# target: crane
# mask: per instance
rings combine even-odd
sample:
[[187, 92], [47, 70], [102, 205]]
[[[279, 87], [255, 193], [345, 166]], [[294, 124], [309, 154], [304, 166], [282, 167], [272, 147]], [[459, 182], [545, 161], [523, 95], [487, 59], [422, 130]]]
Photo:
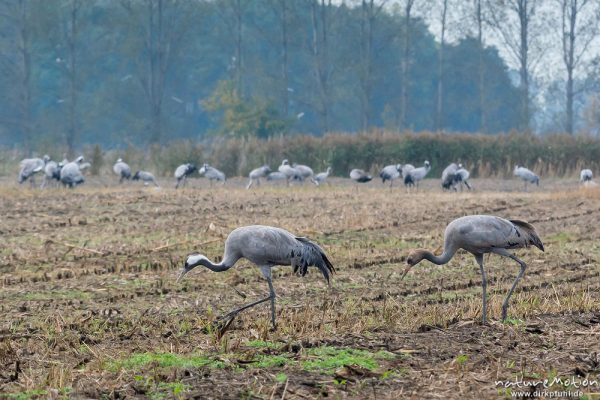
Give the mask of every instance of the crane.
[[153, 174], [147, 171], [137, 171], [133, 176], [131, 179], [135, 181], [139, 180], [143, 181], [145, 186], [149, 185], [151, 183], [155, 185], [155, 187], [159, 187], [159, 186]]
[[187, 181], [187, 176], [192, 174], [198, 168], [193, 164], [188, 163], [180, 165], [175, 169], [174, 176], [177, 181], [175, 187], [176, 190], [180, 185], [184, 187]]
[[526, 192], [528, 188], [528, 183], [535, 183], [538, 187], [539, 185], [539, 177], [534, 173], [530, 170], [524, 167], [517, 165], [516, 165], [514, 170], [513, 173], [514, 175], [520, 177], [524, 182], [524, 187]]
[[317, 176], [316, 174], [313, 180], [313, 183], [318, 186], [326, 181], [332, 170], [329, 166], [325, 172], [318, 173]]
[[382, 183], [385, 183], [388, 179], [390, 182], [390, 188], [392, 187], [393, 183], [394, 180], [398, 178], [402, 175], [402, 166], [401, 164], [398, 164], [394, 165], [390, 165], [386, 166], [381, 170], [379, 175], [382, 180]]
[[402, 280], [411, 268], [416, 265], [424, 259], [438, 265], [448, 264], [458, 249], [463, 249], [473, 254], [480, 268], [482, 278], [483, 300], [482, 315], [483, 323], [486, 323], [487, 313], [487, 303], [486, 292], [487, 282], [483, 262], [483, 255], [487, 253], [493, 253], [510, 258], [520, 264], [520, 270], [502, 305], [502, 321], [506, 319], [509, 300], [514, 290], [524, 273], [527, 266], [527, 264], [507, 250], [535, 246], [544, 252], [544, 246], [534, 227], [526, 222], [518, 220], [509, 220], [495, 216], [485, 215], [473, 215], [459, 218], [454, 220], [446, 227], [443, 252], [440, 256], [436, 256], [430, 251], [423, 249], [418, 249], [411, 251], [407, 258], [407, 266], [402, 276]]
[[121, 184], [125, 179], [129, 180], [131, 177], [131, 170], [130, 166], [126, 163], [120, 158], [119, 158], [113, 166], [113, 170], [115, 174], [119, 176], [119, 183]]
[[258, 187], [260, 184], [260, 178], [264, 178], [268, 176], [271, 171], [270, 167], [266, 164], [253, 170], [249, 173], [249, 178], [250, 180], [246, 188], [246, 189], [250, 189], [255, 182]]
[[259, 225], [252, 225], [238, 228], [232, 231], [226, 239], [224, 254], [220, 263], [214, 263], [202, 254], [193, 254], [188, 256], [179, 277], [178, 282], [190, 271], [197, 266], [201, 265], [215, 272], [223, 272], [234, 266], [239, 259], [244, 258], [250, 261], [259, 267], [269, 286], [269, 296], [236, 309], [225, 315], [221, 318], [234, 318], [239, 312], [270, 300], [271, 304], [271, 323], [276, 330], [275, 303], [276, 296], [272, 281], [272, 267], [280, 265], [292, 265], [294, 272], [302, 276], [306, 275], [309, 266], [314, 266], [319, 269], [329, 286], [330, 276], [335, 270], [322, 248], [315, 243], [304, 237], [298, 237], [283, 229], [275, 227]]

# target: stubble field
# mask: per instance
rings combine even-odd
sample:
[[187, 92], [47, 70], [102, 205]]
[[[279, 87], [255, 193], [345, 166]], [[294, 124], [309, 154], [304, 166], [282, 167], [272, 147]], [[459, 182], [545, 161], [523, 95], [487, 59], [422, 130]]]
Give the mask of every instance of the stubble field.
[[[348, 398], [501, 398], [537, 389], [517, 387], [515, 383], [558, 379], [578, 381], [579, 387], [554, 385], [548, 391], [579, 390], [588, 398], [598, 398], [600, 374], [600, 191], [580, 189], [576, 184], [555, 180], [524, 194], [518, 181], [474, 181], [476, 192], [442, 193], [436, 180], [428, 181], [420, 192], [408, 194], [401, 188], [386, 189], [377, 181], [356, 189], [343, 180], [331, 186], [261, 187], [247, 192], [239, 180], [212, 189], [203, 181], [192, 181], [188, 188], [176, 191], [169, 186], [159, 190], [131, 185], [105, 187], [103, 180], [75, 190], [33, 190], [6, 183], [0, 194], [0, 398], [247, 398], [251, 399]], [[294, 276], [290, 267], [274, 268], [278, 330], [271, 332], [268, 304], [242, 312], [227, 328], [215, 323], [216, 318], [235, 307], [265, 297], [269, 290], [258, 269], [244, 259], [227, 272], [214, 273], [199, 266], [178, 284], [175, 280], [187, 254], [197, 251], [219, 261], [225, 237], [235, 227], [252, 224], [275, 225], [315, 240], [324, 248], [337, 270], [329, 289], [316, 269], [303, 278]], [[445, 225], [456, 217], [472, 214], [490, 214], [532, 222], [546, 246], [545, 254], [534, 248], [516, 251], [529, 266], [511, 301], [508, 322], [499, 322], [501, 303], [519, 269], [516, 262], [495, 256], [485, 256], [488, 280], [490, 324], [482, 326], [480, 271], [472, 256], [460, 251], [446, 267], [422, 262], [401, 281], [407, 251], [418, 246], [434, 250], [442, 245]]]

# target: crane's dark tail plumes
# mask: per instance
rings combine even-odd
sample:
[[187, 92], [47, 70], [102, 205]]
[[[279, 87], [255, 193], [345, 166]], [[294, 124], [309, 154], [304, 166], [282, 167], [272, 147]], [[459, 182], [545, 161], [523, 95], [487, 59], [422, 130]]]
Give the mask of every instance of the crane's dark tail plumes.
[[300, 260], [299, 264], [294, 265], [294, 273], [300, 272], [303, 277], [306, 273], [309, 266], [315, 266], [321, 271], [328, 284], [330, 284], [330, 276], [335, 273], [335, 269], [320, 246], [306, 238], [302, 237], [295, 237], [302, 245], [301, 253], [299, 254]]
[[526, 241], [526, 246], [532, 245], [538, 248], [542, 251], [545, 251], [544, 246], [535, 229], [532, 225], [526, 222], [518, 220], [510, 220], [510, 222], [514, 224], [517, 228], [523, 235]]

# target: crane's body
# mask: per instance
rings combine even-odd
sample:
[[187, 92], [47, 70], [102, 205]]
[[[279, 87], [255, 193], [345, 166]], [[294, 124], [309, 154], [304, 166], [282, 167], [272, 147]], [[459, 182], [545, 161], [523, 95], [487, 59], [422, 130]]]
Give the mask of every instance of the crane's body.
[[20, 169], [18, 177], [18, 183], [21, 184], [29, 179], [32, 187], [35, 185], [34, 176], [38, 173], [44, 170], [45, 165], [51, 158], [46, 155], [42, 158], [37, 158], [23, 159], [19, 165]]
[[51, 181], [55, 180], [57, 185], [60, 181], [60, 172], [64, 164], [51, 160], [49, 160], [44, 167], [44, 178], [40, 188], [45, 188]]
[[583, 183], [587, 182], [592, 181], [593, 177], [593, 174], [591, 170], [589, 169], [582, 169], [580, 173], [580, 182]]
[[74, 161], [66, 163], [60, 170], [60, 181], [66, 186], [72, 188], [79, 185], [84, 183], [85, 179], [81, 171], [80, 167], [84, 160], [83, 156], [80, 156]]
[[129, 180], [131, 177], [131, 170], [130, 166], [126, 163], [120, 158], [119, 158], [115, 164], [113, 166], [113, 172], [117, 175], [119, 176], [119, 183], [122, 183], [124, 179], [125, 180]]
[[395, 165], [390, 165], [386, 166], [381, 170], [379, 175], [382, 180], [382, 184], [389, 180], [390, 182], [390, 189], [392, 186], [394, 181], [402, 176], [402, 164], [397, 164]]
[[487, 309], [486, 290], [487, 282], [483, 262], [483, 254], [492, 253], [513, 259], [520, 264], [521, 269], [508, 294], [503, 304], [502, 311], [502, 320], [506, 319], [508, 304], [511, 295], [526, 269], [526, 264], [507, 250], [535, 246], [544, 252], [544, 246], [533, 226], [525, 222], [517, 220], [509, 220], [495, 216], [485, 215], [474, 215], [457, 218], [448, 225], [445, 232], [443, 255], [435, 256], [429, 251], [422, 249], [413, 250], [407, 258], [408, 267], [404, 270], [403, 278], [414, 265], [418, 264], [421, 260], [426, 259], [438, 265], [446, 264], [453, 257], [457, 250], [463, 249], [474, 255], [480, 267], [482, 276], [483, 298], [483, 322], [486, 322]]
[[211, 186], [213, 181], [222, 182], [220, 183], [225, 184], [226, 179], [226, 175], [221, 171], [205, 163], [201, 168], [199, 171], [199, 174], [204, 176], [209, 179]]
[[404, 175], [405, 183], [406, 186], [415, 186], [418, 190], [419, 182], [425, 178], [429, 172], [431, 168], [429, 161], [425, 160], [423, 167], [415, 168], [414, 167], [411, 169], [412, 165], [409, 164], [409, 166], [407, 169], [406, 175]]
[[352, 169], [350, 173], [350, 178], [354, 181], [358, 183], [364, 183], [368, 182], [372, 180], [372, 176], [361, 169]]
[[524, 181], [524, 187], [527, 192], [528, 187], [528, 183], [535, 183], [538, 187], [539, 185], [539, 178], [537, 175], [527, 168], [516, 165], [514, 170], [513, 173], [514, 175], [519, 177], [520, 178]]
[[151, 183], [155, 185], [155, 187], [159, 187], [159, 186], [153, 174], [147, 171], [137, 171], [132, 177], [131, 179], [135, 181], [140, 180], [144, 183], [145, 187]]
[[289, 161], [285, 158], [282, 162], [282, 164], [278, 167], [278, 171], [286, 176], [286, 185], [289, 185], [290, 180], [302, 180], [301, 174], [299, 170], [289, 165]]
[[326, 171], [316, 174], [313, 180], [314, 184], [318, 186], [326, 182], [327, 179], [331, 172], [331, 167], [328, 167]]
[[292, 167], [298, 171], [300, 179], [303, 182], [308, 179], [314, 182], [313, 178], [314, 174], [313, 169], [305, 165], [297, 164], [293, 164], [293, 166]]
[[192, 174], [196, 170], [196, 166], [190, 163], [186, 163], [181, 165], [177, 167], [174, 173], [174, 178], [175, 176], [176, 180], [175, 190], [180, 186], [184, 187], [187, 182], [187, 177]]
[[461, 191], [463, 183], [471, 191], [471, 187], [468, 181], [470, 175], [469, 171], [464, 168], [461, 164], [452, 163], [443, 170], [442, 176], [442, 186], [443, 190], [448, 190], [452, 189], [457, 192], [457, 185], [460, 185]]
[[202, 265], [215, 272], [222, 272], [232, 268], [239, 259], [244, 258], [257, 265], [260, 269], [269, 286], [270, 296], [231, 312], [226, 317], [233, 316], [245, 309], [271, 299], [271, 315], [273, 327], [275, 329], [275, 293], [272, 283], [271, 268], [278, 265], [291, 265], [296, 273], [304, 276], [307, 272], [309, 266], [313, 266], [319, 269], [329, 285], [330, 275], [336, 271], [322, 249], [315, 243], [303, 237], [298, 237], [283, 229], [275, 227], [259, 225], [253, 225], [238, 228], [231, 232], [225, 242], [224, 254], [220, 263], [214, 263], [205, 256], [200, 254], [193, 254], [188, 257], [178, 280], [198, 265]]
[[270, 167], [268, 165], [264, 165], [260, 167], [253, 170], [249, 173], [249, 179], [250, 179], [246, 189], [250, 189], [253, 185], [255, 182], [258, 187], [260, 184], [260, 178], [264, 178], [268, 176], [268, 175], [271, 171]]

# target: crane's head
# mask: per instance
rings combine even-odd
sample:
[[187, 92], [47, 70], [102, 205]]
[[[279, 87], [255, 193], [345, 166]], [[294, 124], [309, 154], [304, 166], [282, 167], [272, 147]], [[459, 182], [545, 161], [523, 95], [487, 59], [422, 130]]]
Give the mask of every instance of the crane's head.
[[410, 269], [416, 265], [424, 259], [425, 257], [426, 250], [422, 249], [417, 249], [410, 252], [406, 260], [408, 265], [405, 269], [403, 274], [401, 278], [401, 281], [406, 276]]
[[208, 258], [203, 255], [199, 254], [195, 253], [197, 254], [192, 254], [187, 257], [185, 263], [177, 280], [177, 282], [178, 282], [190, 271], [197, 266], [202, 264], [204, 261], [208, 261]]

